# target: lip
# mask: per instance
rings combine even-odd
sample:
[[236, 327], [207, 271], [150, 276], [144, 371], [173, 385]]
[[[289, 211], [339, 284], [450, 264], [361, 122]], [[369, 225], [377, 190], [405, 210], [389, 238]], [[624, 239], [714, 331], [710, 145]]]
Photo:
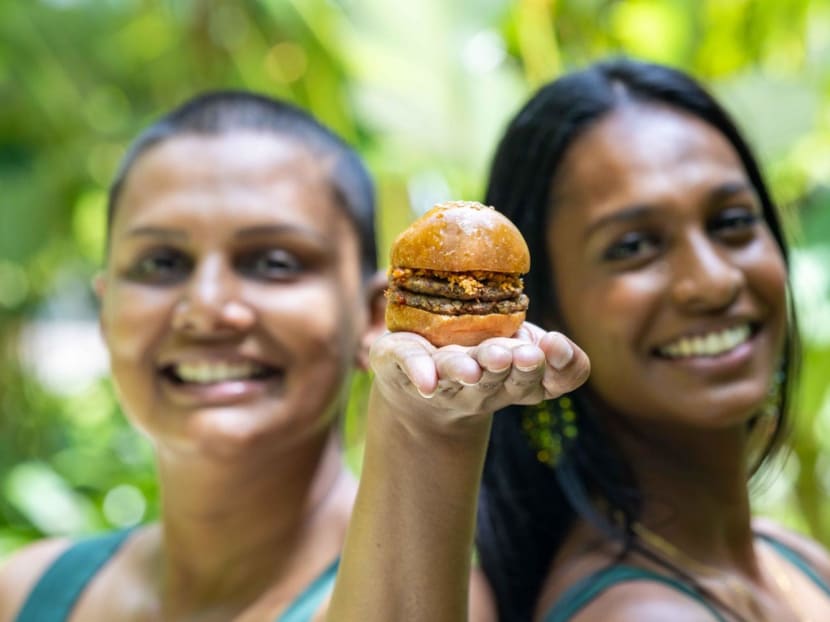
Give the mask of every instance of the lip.
[[263, 380], [231, 380], [207, 384], [185, 383], [178, 383], [166, 376], [162, 375], [162, 384], [164, 391], [173, 404], [187, 408], [229, 405], [251, 401], [271, 393], [282, 384], [282, 373]]

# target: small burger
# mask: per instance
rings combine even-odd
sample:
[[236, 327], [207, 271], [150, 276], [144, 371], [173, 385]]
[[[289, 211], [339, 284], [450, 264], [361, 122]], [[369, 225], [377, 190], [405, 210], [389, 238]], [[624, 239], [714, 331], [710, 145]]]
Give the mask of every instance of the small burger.
[[528, 248], [519, 230], [503, 215], [493, 208], [475, 202], [453, 201], [437, 205], [413, 223], [397, 237], [392, 246], [387, 296], [386, 324], [390, 331], [408, 331], [420, 334], [437, 346], [452, 344], [474, 345], [489, 337], [513, 335], [524, 320], [529, 301], [523, 290], [522, 275], [528, 272], [531, 263]]

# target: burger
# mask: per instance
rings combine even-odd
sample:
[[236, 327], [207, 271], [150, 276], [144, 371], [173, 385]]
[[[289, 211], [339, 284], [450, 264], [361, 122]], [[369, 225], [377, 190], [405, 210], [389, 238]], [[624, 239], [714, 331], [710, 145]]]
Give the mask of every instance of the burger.
[[476, 202], [452, 201], [436, 205], [402, 232], [392, 243], [387, 293], [386, 325], [390, 331], [408, 331], [420, 334], [438, 347], [450, 344], [470, 346], [490, 337], [513, 335], [524, 320], [529, 302], [523, 291], [522, 275], [529, 271], [530, 259], [527, 244], [514, 224], [493, 208]]

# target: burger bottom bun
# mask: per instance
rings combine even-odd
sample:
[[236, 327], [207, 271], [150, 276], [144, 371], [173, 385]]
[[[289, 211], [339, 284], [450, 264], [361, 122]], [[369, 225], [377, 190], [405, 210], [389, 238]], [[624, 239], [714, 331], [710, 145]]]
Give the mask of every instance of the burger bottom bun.
[[437, 347], [453, 344], [465, 346], [476, 345], [486, 339], [496, 337], [512, 337], [525, 320], [525, 311], [508, 314], [491, 314], [477, 315], [469, 314], [456, 316], [437, 314], [406, 305], [390, 304], [386, 310], [386, 324], [389, 331], [405, 331], [420, 334]]

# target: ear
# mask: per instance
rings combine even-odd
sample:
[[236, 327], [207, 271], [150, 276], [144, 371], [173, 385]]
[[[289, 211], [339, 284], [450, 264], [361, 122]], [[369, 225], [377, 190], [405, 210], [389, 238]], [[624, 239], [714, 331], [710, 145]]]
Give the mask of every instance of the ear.
[[374, 341], [386, 331], [385, 315], [386, 305], [385, 291], [388, 285], [388, 281], [385, 272], [377, 271], [368, 281], [365, 287], [365, 293], [369, 315], [367, 326], [361, 338], [355, 360], [356, 366], [363, 370], [367, 370], [369, 365], [369, 352]]

